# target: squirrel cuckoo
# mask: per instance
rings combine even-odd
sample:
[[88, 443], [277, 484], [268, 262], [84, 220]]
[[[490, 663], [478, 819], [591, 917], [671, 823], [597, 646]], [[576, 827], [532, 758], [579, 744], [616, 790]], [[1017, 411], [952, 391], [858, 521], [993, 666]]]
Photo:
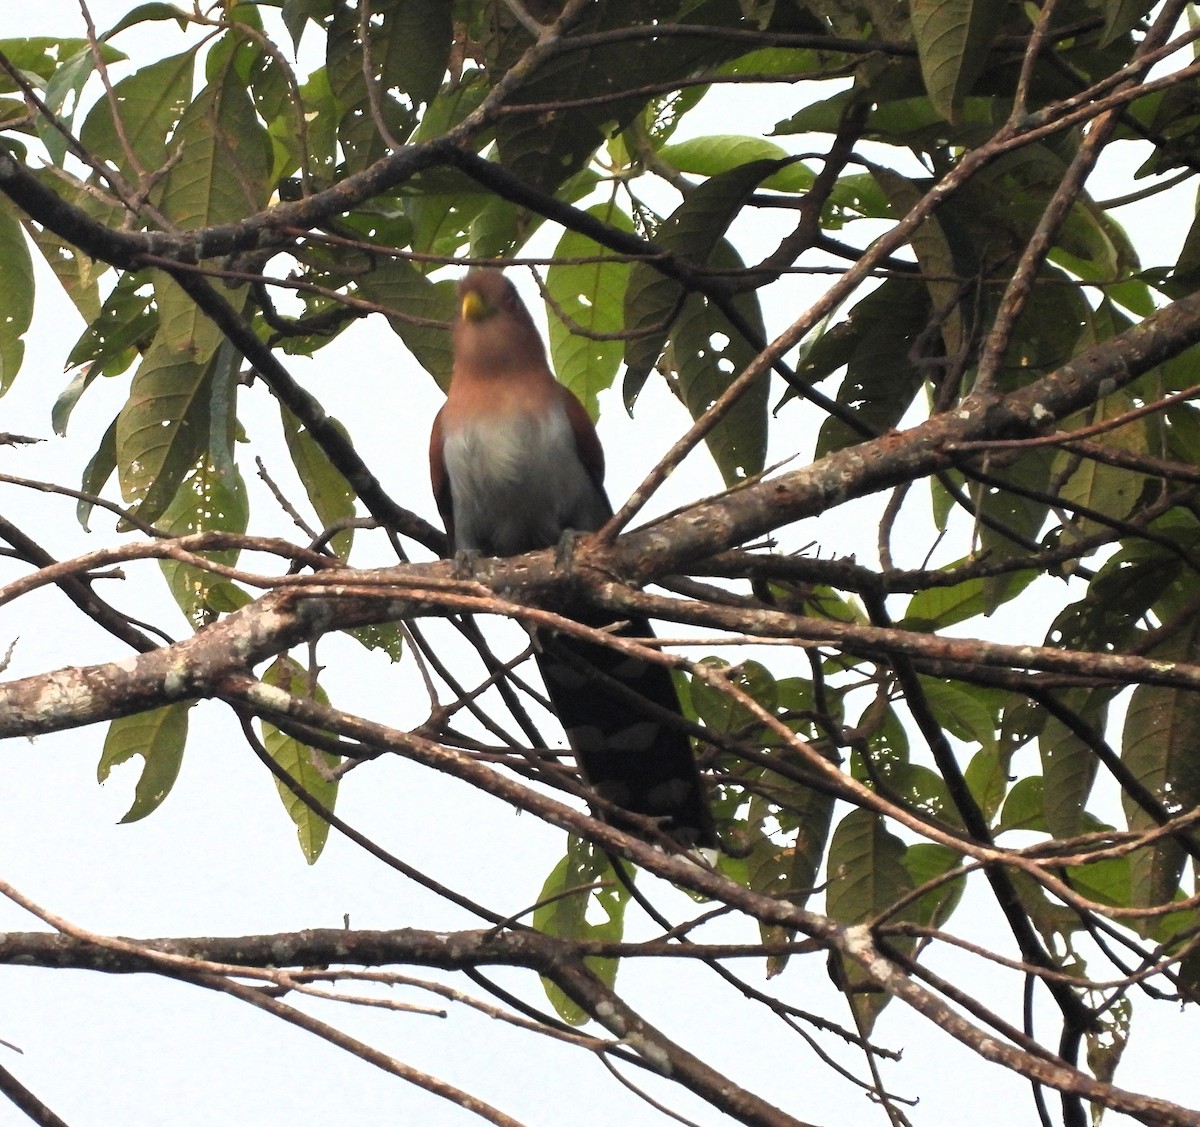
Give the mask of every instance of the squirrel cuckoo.
[[[578, 398], [552, 375], [541, 337], [513, 285], [496, 269], [476, 269], [459, 281], [452, 378], [447, 400], [434, 421], [429, 453], [433, 490], [453, 551], [503, 557], [556, 546], [568, 531], [597, 531], [613, 513], [603, 486], [604, 456], [595, 428]], [[666, 667], [632, 658], [609, 647], [541, 630], [537, 631], [537, 660], [552, 707], [564, 728], [586, 783], [614, 806], [656, 819], [664, 832], [685, 846], [717, 844], [710, 811], [688, 736], [667, 714], [680, 715], [680, 703]], [[652, 633], [648, 620], [638, 617], [621, 626], [616, 633], [644, 638]], [[587, 626], [611, 625], [611, 616], [581, 616]], [[619, 813], [609, 810], [604, 817], [621, 826]]]

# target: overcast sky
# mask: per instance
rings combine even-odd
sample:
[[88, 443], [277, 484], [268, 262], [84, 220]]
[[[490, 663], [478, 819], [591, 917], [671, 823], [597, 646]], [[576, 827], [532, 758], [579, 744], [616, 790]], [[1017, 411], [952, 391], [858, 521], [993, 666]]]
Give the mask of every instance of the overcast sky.
[[[138, 768], [120, 768], [103, 788], [94, 780], [102, 727], [4, 745], [5, 813], [0, 820], [0, 877], [51, 909], [95, 931], [139, 936], [257, 933], [329, 926], [456, 928], [478, 923], [389, 871], [335, 834], [317, 866], [306, 865], [270, 778], [248, 751], [226, 710], [205, 703], [193, 710], [188, 751], [176, 789], [158, 812], [137, 825], [115, 825], [130, 803]], [[254, 1122], [264, 1125], [476, 1122], [474, 1117], [235, 1001], [163, 980], [0, 968], [0, 1038], [23, 1049], [0, 1060], [72, 1126]], [[314, 1004], [313, 1012], [399, 1058], [479, 1095], [525, 1123], [641, 1127], [662, 1120], [582, 1054], [455, 1007], [447, 1020]], [[491, 799], [402, 762], [387, 761], [348, 776], [338, 813], [406, 861], [488, 905], [514, 912], [532, 902], [563, 847], [563, 835], [533, 818], [500, 811]], [[750, 1010], [698, 968], [625, 963], [619, 983], [633, 1005], [691, 1050], [799, 1117], [818, 1123], [884, 1122], [884, 1115], [766, 1016]], [[440, 395], [378, 317], [359, 325], [313, 362], [288, 364], [349, 428], [362, 455], [400, 502], [435, 520], [423, 452]], [[101, 382], [86, 394], [65, 441], [50, 438], [49, 407], [66, 380], [62, 362], [82, 325], [44, 268], [25, 368], [1, 405], [0, 429], [50, 439], [32, 448], [0, 448], [3, 471], [73, 484], [127, 390], [127, 378]], [[905, 1053], [888, 1077], [893, 1092], [921, 1099], [911, 1114], [916, 1125], [970, 1121], [983, 1127], [1034, 1120], [1026, 1083], [976, 1059], [897, 1004], [883, 1017], [876, 1039]], [[17, 638], [9, 677], [122, 656], [120, 646], [85, 622], [55, 591], [45, 591], [0, 610], [0, 651]], [[333, 639], [321, 646], [334, 703], [401, 727], [420, 721], [428, 708], [422, 695], [401, 696], [397, 670], [348, 641]], [[1140, 1023], [1117, 1082], [1196, 1106], [1200, 1082], [1178, 1049], [1200, 1041], [1195, 1009]], [[688, 421], [676, 403], [652, 386], [631, 423], [613, 402], [602, 421], [614, 501], [626, 495]], [[111, 520], [97, 515], [90, 538], [73, 526], [72, 504], [0, 486], [0, 511], [62, 558], [112, 541]], [[4, 36], [81, 34], [77, 6], [65, 0], [6, 6]], [[845, 1022], [818, 958], [794, 961], [781, 983], [788, 1000]], [[272, 405], [257, 388], [245, 395], [243, 416], [251, 439], [283, 478], [285, 458]], [[163, 591], [152, 606], [135, 578], [156, 565], [128, 567], [134, 581], [104, 587], [108, 599], [183, 634], [187, 628]], [[771, 99], [761, 99], [688, 124], [693, 132], [748, 132], [774, 122]], [[719, 487], [717, 476], [701, 455], [656, 499], [655, 512]], [[822, 542], [871, 556], [875, 528], [867, 504], [860, 529], [821, 530]], [[176, 49], [172, 24], [120, 41], [136, 59]], [[720, 1120], [680, 1089], [635, 1075], [674, 1107], [708, 1125]], [[0, 930], [33, 929], [31, 917], [0, 900]], [[101, 29], [132, 5], [99, 0], [91, 8]], [[1164, 223], [1161, 200], [1152, 219], [1169, 239], [1181, 238], [1187, 222]], [[495, 977], [538, 1001], [536, 983], [497, 971]], [[776, 330], [799, 310], [793, 282], [789, 308], [768, 310]], [[818, 534], [802, 526], [791, 531], [798, 545]], [[256, 520], [270, 502], [255, 485]], [[337, 655], [352, 657], [353, 675], [341, 675]], [[0, 582], [22, 571], [0, 560]], [[985, 996], [1000, 984], [990, 976], [976, 985]], [[951, 954], [939, 966], [955, 974], [962, 964]], [[985, 927], [991, 910], [980, 901], [974, 909]], [[761, 967], [745, 967], [747, 978], [761, 985]], [[845, 1054], [842, 1061], [861, 1073], [861, 1060]], [[16, 1116], [0, 1105], [0, 1125]]]

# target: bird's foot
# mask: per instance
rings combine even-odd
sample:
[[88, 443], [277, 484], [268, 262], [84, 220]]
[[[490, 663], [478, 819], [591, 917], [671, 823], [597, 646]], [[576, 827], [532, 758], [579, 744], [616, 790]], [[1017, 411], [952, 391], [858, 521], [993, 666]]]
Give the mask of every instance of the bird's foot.
[[459, 549], [455, 554], [453, 562], [453, 575], [455, 579], [466, 580], [474, 577], [476, 561], [480, 558], [481, 553], [476, 549]]
[[576, 530], [568, 528], [564, 530], [556, 546], [555, 555], [555, 562], [556, 568], [568, 572], [573, 571], [577, 544], [581, 534]]

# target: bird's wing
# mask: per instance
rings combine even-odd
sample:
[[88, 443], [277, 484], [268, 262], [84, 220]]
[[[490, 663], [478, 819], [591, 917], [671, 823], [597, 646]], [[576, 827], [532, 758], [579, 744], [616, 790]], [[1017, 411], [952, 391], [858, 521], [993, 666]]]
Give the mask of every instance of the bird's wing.
[[431, 430], [429, 454], [431, 484], [436, 504], [444, 523], [452, 552], [454, 544], [454, 523], [452, 494], [449, 476], [446, 469], [444, 450], [443, 406], [437, 413]]

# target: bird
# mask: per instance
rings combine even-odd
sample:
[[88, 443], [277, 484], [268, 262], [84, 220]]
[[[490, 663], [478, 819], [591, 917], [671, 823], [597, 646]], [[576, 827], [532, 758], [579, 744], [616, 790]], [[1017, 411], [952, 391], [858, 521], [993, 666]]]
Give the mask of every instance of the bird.
[[[474, 268], [459, 280], [453, 335], [453, 368], [446, 401], [435, 418], [430, 439], [430, 471], [435, 500], [447, 531], [451, 555], [508, 556], [567, 544], [574, 534], [598, 531], [613, 513], [604, 485], [604, 454], [597, 432], [582, 403], [552, 372], [540, 333], [511, 280], [496, 268]], [[612, 825], [646, 837], [650, 825], [683, 848], [718, 846], [704, 784], [686, 730], [671, 719], [683, 716], [678, 695], [668, 668], [600, 644], [539, 627], [535, 633], [535, 655], [553, 711], [562, 725], [585, 783], [602, 799], [597, 812]], [[630, 637], [652, 637], [650, 622], [640, 615], [619, 620], [600, 612], [574, 614], [579, 622]], [[626, 811], [642, 819], [622, 818]]]

